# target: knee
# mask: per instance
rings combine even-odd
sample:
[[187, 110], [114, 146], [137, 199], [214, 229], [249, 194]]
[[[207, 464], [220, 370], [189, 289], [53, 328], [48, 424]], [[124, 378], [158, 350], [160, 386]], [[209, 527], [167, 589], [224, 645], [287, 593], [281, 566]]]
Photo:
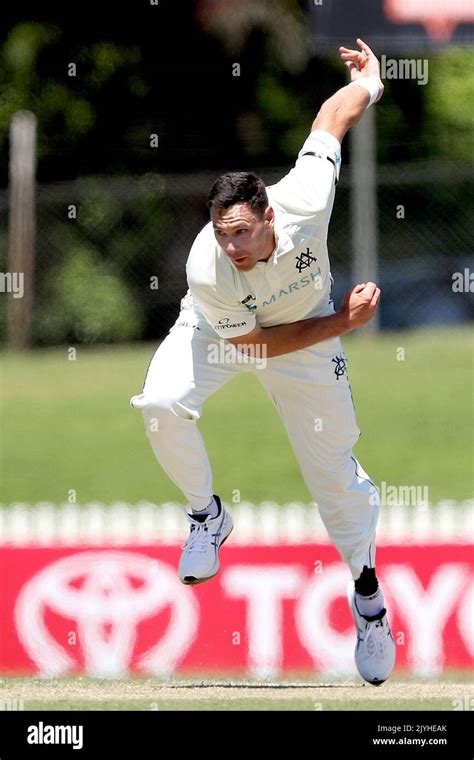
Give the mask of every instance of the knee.
[[347, 456], [342, 458], [335, 455], [332, 460], [327, 466], [319, 464], [313, 467], [311, 472], [312, 490], [318, 503], [330, 505], [332, 509], [337, 505], [343, 507], [351, 508], [354, 503], [361, 504], [369, 501], [371, 480], [358, 478], [356, 472], [356, 464], [352, 457]]
[[350, 448], [336, 449], [332, 448], [322, 452], [319, 457], [314, 459], [311, 468], [314, 481], [318, 483], [320, 488], [333, 492], [357, 491], [364, 492], [375, 492], [376, 499], [377, 491], [368, 475], [354, 456]]
[[351, 478], [346, 469], [336, 469], [325, 469], [315, 473], [316, 478], [316, 490], [322, 495], [330, 496], [337, 495], [346, 492], [349, 486], [350, 486]]
[[145, 397], [141, 406], [143, 418], [147, 434], [154, 433], [161, 429], [175, 425], [181, 421], [196, 422], [200, 415], [199, 410], [193, 407], [185, 397], [174, 394], [167, 394], [163, 393]]

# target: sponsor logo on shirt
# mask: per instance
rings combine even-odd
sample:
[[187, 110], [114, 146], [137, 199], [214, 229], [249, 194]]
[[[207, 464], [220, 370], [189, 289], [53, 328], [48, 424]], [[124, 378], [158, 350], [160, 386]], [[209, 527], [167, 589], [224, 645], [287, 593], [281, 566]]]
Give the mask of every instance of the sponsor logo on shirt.
[[284, 288], [281, 288], [278, 293], [273, 293], [270, 298], [262, 301], [262, 308], [276, 302], [279, 299], [290, 294], [295, 290], [299, 290], [313, 283], [313, 287], [322, 289], [322, 284], [321, 269], [319, 266], [316, 271], [304, 276], [297, 282], [291, 283]]
[[237, 323], [230, 323], [230, 319], [227, 317], [219, 320], [219, 323], [213, 327], [217, 330], [234, 328], [244, 326], [248, 323], [244, 321]]
[[187, 321], [179, 321], [176, 326], [179, 327], [190, 327], [194, 329], [200, 330], [201, 329], [196, 323], [192, 323]]
[[248, 303], [251, 301], [255, 301], [256, 299], [255, 295], [249, 294], [240, 302], [241, 304], [246, 306], [250, 311], [256, 310], [257, 308], [256, 304]]

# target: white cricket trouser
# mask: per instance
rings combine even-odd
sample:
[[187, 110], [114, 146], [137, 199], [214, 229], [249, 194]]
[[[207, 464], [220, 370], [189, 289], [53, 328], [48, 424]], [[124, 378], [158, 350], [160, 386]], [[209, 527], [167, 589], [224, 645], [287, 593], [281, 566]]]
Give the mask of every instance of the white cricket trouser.
[[[201, 415], [204, 401], [240, 371], [251, 371], [260, 379], [279, 411], [309, 490], [318, 504], [320, 514], [331, 539], [350, 568], [354, 579], [359, 577], [364, 566], [375, 567], [375, 532], [380, 506], [378, 492], [351, 451], [359, 436], [347, 373], [336, 372], [338, 365], [333, 359], [344, 356], [339, 338], [324, 341], [309, 348], [267, 359], [265, 368], [257, 369], [257, 365], [228, 360], [221, 352], [222, 361], [215, 361], [220, 338], [206, 322], [198, 321], [200, 330], [192, 329], [197, 320], [194, 311], [186, 307], [157, 350], [149, 366], [142, 394], [131, 398], [131, 405], [142, 410], [146, 431], [156, 458], [167, 474], [183, 493], [192, 508], [205, 508], [213, 498], [212, 473], [204, 442], [196, 424]], [[221, 339], [221, 347], [232, 345]], [[178, 325], [185, 320], [188, 326]]]

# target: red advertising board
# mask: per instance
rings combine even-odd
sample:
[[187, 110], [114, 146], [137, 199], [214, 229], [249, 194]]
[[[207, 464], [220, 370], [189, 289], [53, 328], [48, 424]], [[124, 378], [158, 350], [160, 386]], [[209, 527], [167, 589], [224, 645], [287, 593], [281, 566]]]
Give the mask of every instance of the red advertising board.
[[391, 54], [397, 52], [412, 52], [418, 55], [424, 51], [434, 50], [447, 44], [472, 46], [473, 36], [474, 6], [471, 0], [389, 0], [360, 0], [356, 3], [351, 0], [340, 0], [336, 3], [323, 0], [309, 0], [308, 5], [311, 16], [311, 25], [315, 51], [319, 54], [323, 51], [335, 53], [340, 43], [352, 47], [357, 37], [361, 37], [380, 53]]
[[[332, 546], [303, 544], [274, 546], [226, 546], [222, 552], [221, 572], [214, 579], [196, 587], [183, 586], [177, 578], [178, 546], [141, 546], [60, 548], [2, 547], [0, 551], [1, 594], [0, 671], [63, 675], [80, 672], [91, 675], [116, 677], [138, 672], [161, 676], [173, 673], [249, 673], [258, 677], [275, 676], [285, 671], [340, 675], [356, 673], [353, 658], [355, 631], [344, 595], [351, 576]], [[471, 668], [474, 649], [474, 591], [472, 581], [473, 550], [467, 545], [383, 545], [378, 551], [378, 571], [397, 644], [397, 667], [416, 674], [434, 675], [450, 668]]]

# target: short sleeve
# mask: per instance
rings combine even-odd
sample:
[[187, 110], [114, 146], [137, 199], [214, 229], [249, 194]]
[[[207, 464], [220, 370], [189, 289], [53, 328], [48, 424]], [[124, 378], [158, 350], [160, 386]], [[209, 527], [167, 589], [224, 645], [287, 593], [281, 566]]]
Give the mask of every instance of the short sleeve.
[[335, 186], [338, 181], [341, 161], [341, 147], [339, 141], [331, 134], [323, 130], [314, 130], [309, 135], [299, 152], [294, 168], [277, 183], [267, 188], [272, 201], [275, 201], [290, 213], [319, 217], [318, 221], [328, 223], [334, 199]]
[[251, 309], [237, 301], [233, 302], [231, 298], [227, 299], [220, 294], [215, 286], [207, 284], [192, 282], [187, 278], [195, 306], [200, 310], [207, 321], [221, 338], [232, 338], [250, 333], [256, 327], [256, 318]]

